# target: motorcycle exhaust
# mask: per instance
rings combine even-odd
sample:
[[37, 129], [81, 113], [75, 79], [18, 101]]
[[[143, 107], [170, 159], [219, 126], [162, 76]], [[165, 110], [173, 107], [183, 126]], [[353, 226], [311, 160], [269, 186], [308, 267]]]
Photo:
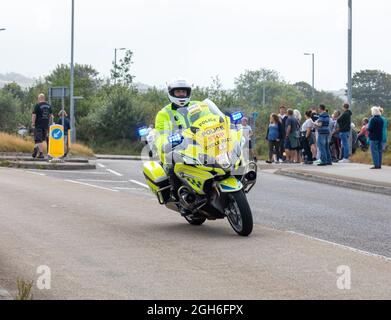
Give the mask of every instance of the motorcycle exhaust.
[[183, 186], [178, 190], [178, 194], [180, 201], [185, 208], [190, 208], [194, 205], [196, 201], [196, 197], [187, 187]]

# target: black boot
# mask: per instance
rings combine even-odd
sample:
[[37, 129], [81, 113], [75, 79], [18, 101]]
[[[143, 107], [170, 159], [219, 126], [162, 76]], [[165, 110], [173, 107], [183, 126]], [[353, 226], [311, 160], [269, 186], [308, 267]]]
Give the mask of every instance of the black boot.
[[37, 148], [35, 145], [34, 150], [32, 154], [32, 157], [35, 158], [36, 158], [36, 157], [38, 153], [38, 149], [39, 151], [38, 146]]

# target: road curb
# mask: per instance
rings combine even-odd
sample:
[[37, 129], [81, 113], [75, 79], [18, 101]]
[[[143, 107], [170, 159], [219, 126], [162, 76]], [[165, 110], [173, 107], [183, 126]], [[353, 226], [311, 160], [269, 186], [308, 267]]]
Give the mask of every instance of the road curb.
[[316, 173], [308, 171], [300, 170], [284, 169], [280, 169], [275, 172], [276, 174], [309, 181], [326, 184], [347, 188], [374, 193], [387, 195], [391, 195], [391, 186], [388, 186], [374, 183], [371, 181], [356, 179], [350, 179], [347, 177], [326, 174], [324, 173]]
[[91, 170], [96, 169], [96, 165], [89, 163], [51, 163], [47, 162], [17, 161], [0, 161], [0, 166], [6, 167], [17, 168], [29, 169], [50, 170]]
[[97, 154], [95, 155], [96, 159], [109, 160], [142, 160], [142, 158], [141, 156], [133, 155], [103, 155]]
[[[26, 156], [0, 156], [0, 161], [19, 161], [38, 162], [43, 162], [39, 159]], [[65, 158], [64, 161], [66, 163], [88, 163], [89, 161], [88, 159], [78, 158]]]

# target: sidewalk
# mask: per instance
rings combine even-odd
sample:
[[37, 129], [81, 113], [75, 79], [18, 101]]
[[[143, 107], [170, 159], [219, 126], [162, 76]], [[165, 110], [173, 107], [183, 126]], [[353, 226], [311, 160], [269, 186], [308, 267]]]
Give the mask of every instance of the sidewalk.
[[74, 157], [68, 157], [60, 161], [50, 161], [47, 157], [44, 159], [35, 159], [31, 157], [31, 155], [20, 153], [0, 153], [0, 167], [8, 167], [28, 169], [34, 169], [57, 170], [87, 170], [96, 169], [96, 165], [95, 162], [91, 163], [88, 158]]
[[277, 174], [316, 182], [329, 184], [364, 191], [391, 195], [391, 167], [385, 166], [380, 170], [370, 170], [371, 165], [352, 163], [337, 163], [332, 166], [320, 167], [313, 165], [291, 165], [287, 166], [281, 165], [280, 166], [274, 165], [268, 168], [264, 165], [259, 166], [261, 170], [273, 170], [273, 173]]

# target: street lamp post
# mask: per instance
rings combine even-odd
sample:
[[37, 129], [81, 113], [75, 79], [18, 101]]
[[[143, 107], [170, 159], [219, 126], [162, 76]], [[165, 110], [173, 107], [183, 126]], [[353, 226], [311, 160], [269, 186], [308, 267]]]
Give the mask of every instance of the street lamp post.
[[348, 17], [348, 71], [347, 96], [349, 105], [351, 106], [352, 102], [352, 0], [348, 0], [348, 12], [349, 10]]
[[[117, 65], [117, 51], [125, 50], [127, 48], [115, 48], [114, 51], [114, 72], [116, 76]], [[116, 77], [114, 79], [114, 84], [116, 84]]]
[[70, 76], [70, 115], [71, 137], [71, 143], [75, 143], [76, 138], [75, 133], [76, 132], [75, 127], [74, 103], [74, 0], [72, 0], [72, 4], [71, 25], [71, 55]]
[[304, 53], [304, 55], [311, 56], [312, 56], [312, 99], [314, 103], [315, 97], [315, 83], [314, 85], [315, 79], [315, 71], [314, 66], [315, 54], [313, 53]]

